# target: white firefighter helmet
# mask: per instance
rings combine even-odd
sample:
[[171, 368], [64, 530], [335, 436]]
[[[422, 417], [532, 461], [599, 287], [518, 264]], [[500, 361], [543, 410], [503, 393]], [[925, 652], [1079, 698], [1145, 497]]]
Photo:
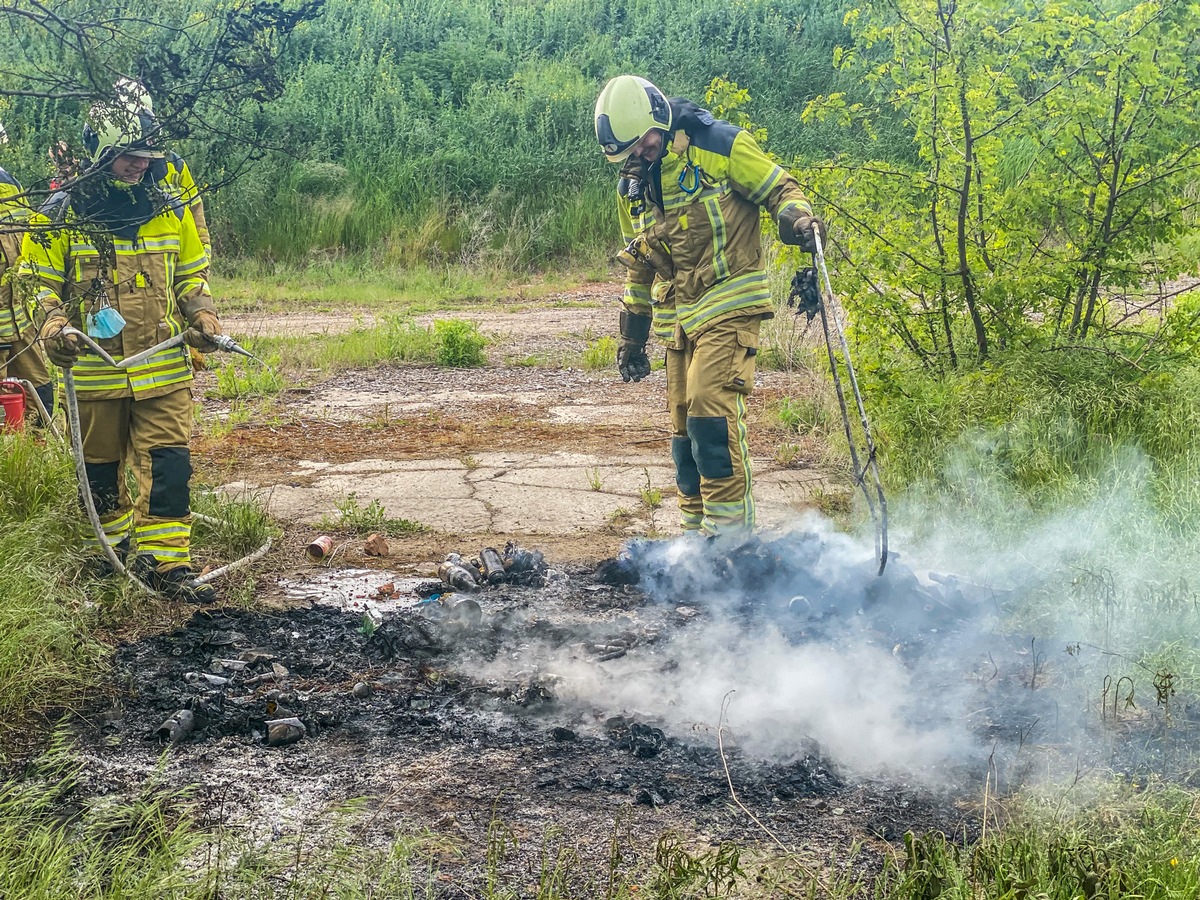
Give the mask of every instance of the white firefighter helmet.
[[100, 103], [93, 106], [84, 125], [82, 139], [90, 160], [93, 165], [122, 154], [151, 158], [161, 158], [165, 155], [158, 145], [159, 135], [159, 126], [152, 113], [143, 107], [129, 107], [123, 104]]
[[663, 92], [648, 80], [635, 75], [621, 75], [610, 80], [604, 87], [597, 100], [595, 110], [595, 130], [600, 146], [609, 162], [618, 163], [629, 157], [635, 144], [650, 131], [657, 129], [669, 132], [672, 122], [671, 109]]

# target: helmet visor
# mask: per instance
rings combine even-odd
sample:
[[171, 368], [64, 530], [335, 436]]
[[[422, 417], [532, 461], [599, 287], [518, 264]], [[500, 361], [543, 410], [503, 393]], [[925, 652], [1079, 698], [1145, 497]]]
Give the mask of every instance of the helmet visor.
[[602, 114], [596, 118], [596, 134], [602, 150], [607, 160], [612, 163], [619, 163], [628, 157], [636, 145], [644, 135], [640, 135], [624, 141], [617, 138], [613, 131], [610, 120], [608, 115]]
[[165, 155], [163, 151], [138, 145], [137, 147], [121, 148], [113, 148], [118, 155], [125, 155], [143, 158], [154, 159], [163, 159]]

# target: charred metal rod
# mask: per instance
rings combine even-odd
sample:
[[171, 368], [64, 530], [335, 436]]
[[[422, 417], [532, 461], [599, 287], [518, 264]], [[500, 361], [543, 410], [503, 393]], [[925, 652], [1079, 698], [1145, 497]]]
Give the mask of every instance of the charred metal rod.
[[[827, 269], [820, 235], [814, 230], [814, 260], [821, 274], [828, 304], [823, 302], [819, 305], [835, 387], [841, 406], [846, 435], [857, 480], [862, 490], [876, 526], [876, 552], [879, 563], [878, 574], [882, 575], [888, 559], [888, 524], [887, 503], [877, 465], [877, 455], [868, 418], [852, 361], [847, 339], [834, 309], [828, 316], [825, 307], [834, 303], [835, 298]], [[860, 463], [841, 384], [829, 329], [830, 318], [837, 334], [862, 429], [866, 455], [865, 465]], [[864, 479], [869, 472], [876, 497], [874, 499]]]

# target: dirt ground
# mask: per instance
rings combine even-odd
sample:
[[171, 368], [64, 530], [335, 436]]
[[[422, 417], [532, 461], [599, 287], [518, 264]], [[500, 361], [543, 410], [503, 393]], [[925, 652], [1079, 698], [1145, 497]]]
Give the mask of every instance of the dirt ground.
[[[270, 416], [194, 442], [197, 469], [203, 481], [265, 500], [285, 534], [258, 569], [255, 608], [201, 610], [175, 630], [140, 635], [120, 648], [108, 696], [81, 725], [90, 787], [99, 793], [127, 791], [160, 770], [167, 785], [196, 784], [203, 821], [233, 826], [248, 844], [262, 848], [288, 835], [318, 833], [349, 799], [366, 797], [368, 815], [353, 828], [354, 839], [374, 846], [427, 829], [453, 839], [466, 853], [445, 863], [460, 887], [477, 876], [493, 821], [511, 827], [520, 847], [506, 864], [515, 877], [528, 877], [544, 848], [573, 848], [588, 865], [605, 866], [611, 835], [623, 832], [632, 866], [645, 864], [664, 830], [675, 829], [697, 848], [732, 840], [766, 850], [783, 844], [816, 864], [861, 843], [868, 864], [893, 851], [907, 829], [969, 835], [976, 819], [963, 797], [893, 779], [850, 779], [810, 741], [770, 760], [720, 746], [717, 713], [683, 737], [627, 703], [567, 703], [554, 672], [522, 661], [532, 644], [579, 657], [602, 678], [621, 678], [622, 666], [668, 666], [659, 652], [689, 625], [691, 607], [654, 604], [638, 589], [596, 583], [597, 564], [637, 535], [671, 536], [675, 518], [663, 373], [626, 385], [614, 373], [503, 364], [615, 330], [615, 287], [600, 284], [532, 306], [462, 310], [493, 339], [486, 368], [378, 367], [287, 392]], [[782, 464], [771, 403], [812, 388], [809, 373], [762, 372], [751, 400], [751, 434], [760, 518], [767, 529], [793, 522], [820, 499], [844, 490], [841, 479], [820, 467], [821, 448], [805, 444]], [[451, 550], [468, 557], [508, 542], [543, 553], [550, 569], [546, 585], [497, 588], [479, 599], [482, 622], [466, 628], [441, 613], [459, 600], [426, 602], [438, 565]], [[352, 497], [360, 510], [377, 500], [389, 517], [421, 524], [421, 531], [390, 536], [387, 557], [366, 556], [363, 535], [321, 526]], [[354, 315], [229, 316], [226, 329], [252, 347], [255, 334], [326, 332], [354, 326]], [[270, 720], [286, 713], [304, 722], [305, 736], [295, 744], [269, 747]], [[196, 729], [173, 744], [159, 733], [161, 723], [182, 707], [191, 707]], [[318, 565], [306, 558], [303, 547], [322, 530], [331, 531], [335, 551]], [[228, 414], [228, 403], [205, 399], [206, 420]]]

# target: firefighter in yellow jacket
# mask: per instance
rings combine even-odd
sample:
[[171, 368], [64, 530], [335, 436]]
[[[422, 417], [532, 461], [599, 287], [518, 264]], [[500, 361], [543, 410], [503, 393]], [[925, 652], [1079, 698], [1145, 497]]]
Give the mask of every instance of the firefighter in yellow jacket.
[[[48, 368], [41, 347], [37, 342], [37, 331], [20, 291], [14, 292], [12, 278], [21, 255], [22, 237], [30, 213], [21, 186], [6, 170], [0, 169], [0, 349], [0, 376], [27, 380], [33, 385], [44, 406], [49, 410], [53, 407], [53, 388]], [[4, 135], [4, 129], [0, 125], [0, 135]]]
[[651, 372], [646, 347], [651, 331], [666, 347], [666, 378], [682, 529], [712, 535], [748, 530], [755, 525], [745, 403], [753, 388], [761, 322], [773, 316], [761, 240], [760, 206], [776, 221], [781, 241], [812, 250], [814, 230], [824, 229], [793, 177], [766, 156], [749, 133], [717, 118], [691, 101], [667, 97], [649, 81], [629, 74], [609, 80], [596, 102], [596, 136], [609, 162], [623, 163], [619, 185], [619, 216], [626, 247], [617, 257], [628, 267], [620, 324], [618, 367], [624, 381], [639, 381]]
[[[168, 195], [173, 196], [190, 209], [207, 256], [211, 263], [212, 255], [211, 242], [201, 192], [186, 162], [177, 153], [167, 150], [160, 157], [153, 160], [150, 166], [149, 178]], [[114, 93], [120, 105], [134, 114], [154, 118], [153, 100], [149, 92], [141, 82], [127, 77], [120, 77], [114, 85]], [[90, 126], [85, 125], [83, 138], [85, 145], [92, 139], [88, 133]]]
[[[89, 333], [115, 360], [134, 355], [182, 332], [188, 344], [206, 353], [217, 349], [210, 339], [222, 332], [206, 278], [207, 258], [190, 209], [162, 191], [149, 174], [151, 162], [164, 156], [156, 145], [156, 124], [147, 112], [115, 105], [92, 110], [89, 167], [67, 193], [56, 194], [34, 218], [24, 241], [25, 263], [38, 279], [40, 302], [47, 314], [40, 333], [52, 362], [74, 370], [88, 479], [108, 542], [123, 554], [136, 544], [135, 570], [166, 596], [200, 602], [215, 600], [214, 588], [194, 582], [189, 549], [191, 525], [189, 486], [192, 469], [188, 444], [192, 428], [191, 371], [186, 345], [160, 351], [143, 364], [126, 370], [112, 368], [82, 349], [76, 337], [62, 332], [68, 324]], [[127, 492], [123, 472], [127, 464], [134, 469], [139, 490], [136, 508]]]

